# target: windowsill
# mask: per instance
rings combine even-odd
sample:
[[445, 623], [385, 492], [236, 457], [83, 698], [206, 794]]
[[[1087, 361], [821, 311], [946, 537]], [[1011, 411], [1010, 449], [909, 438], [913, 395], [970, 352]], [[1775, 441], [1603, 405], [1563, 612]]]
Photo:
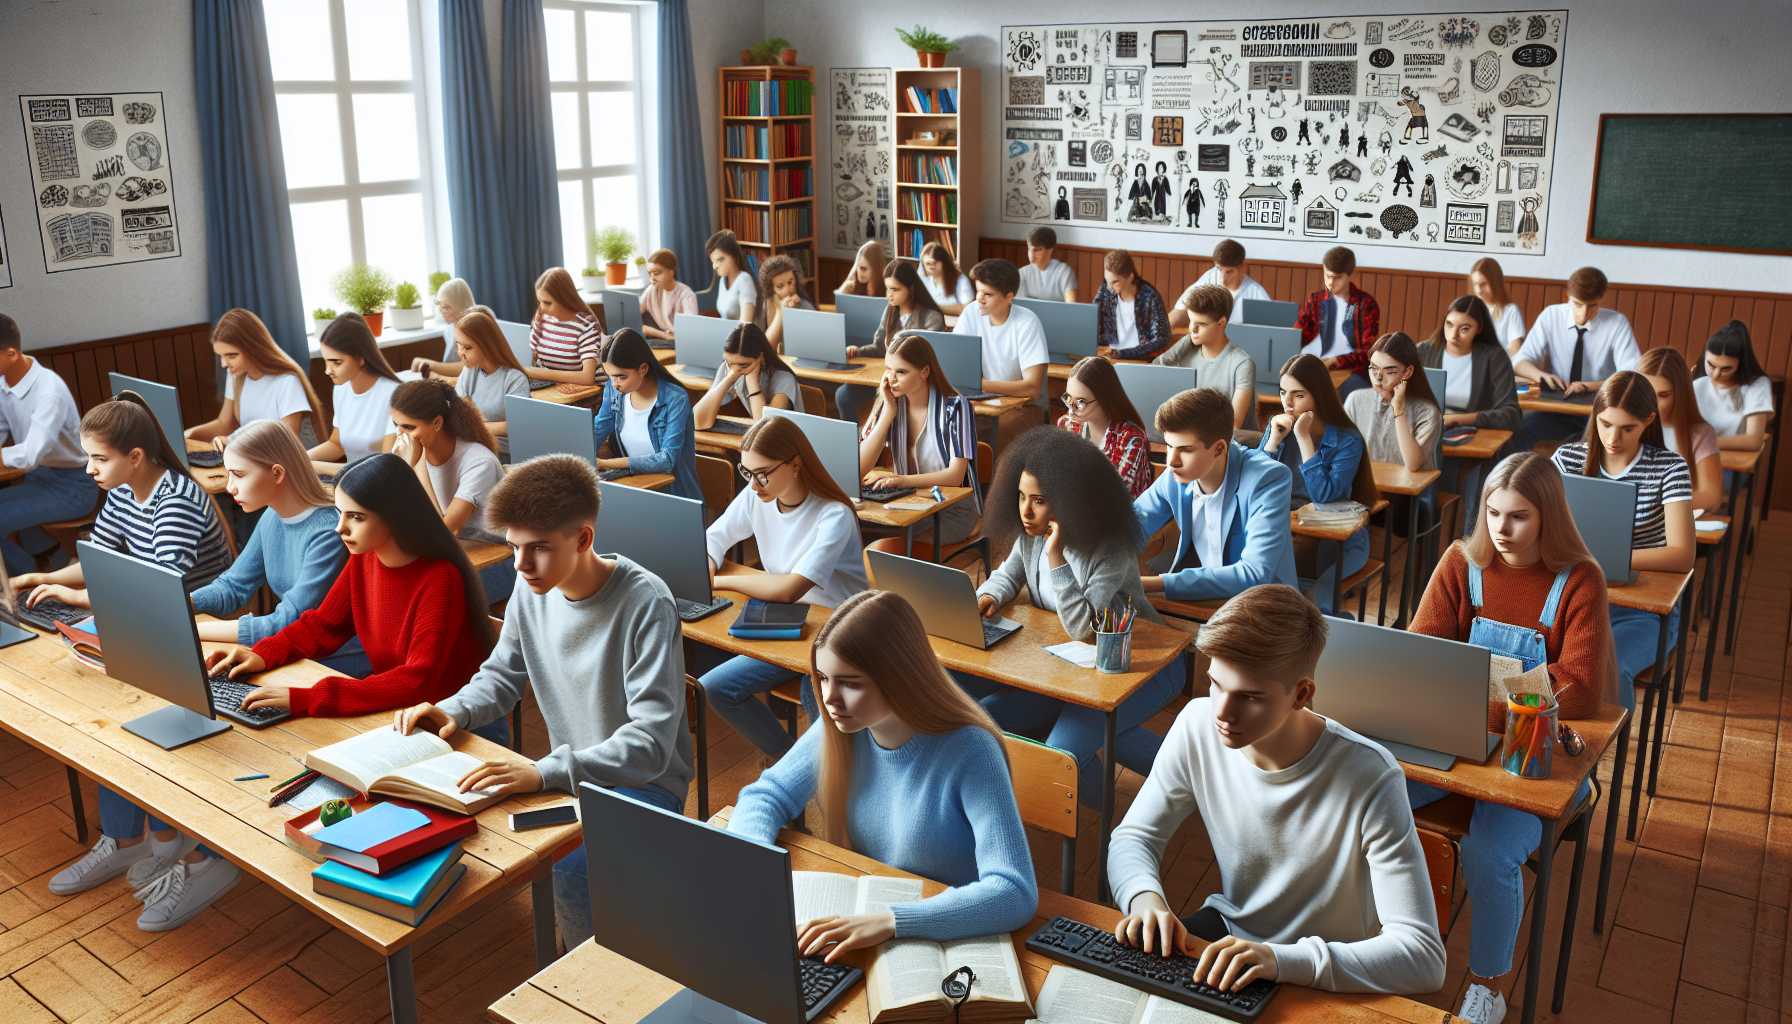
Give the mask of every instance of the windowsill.
[[[385, 329], [376, 339], [379, 348], [386, 349], [410, 343], [445, 337], [446, 326], [439, 321], [430, 321], [422, 328], [406, 330]], [[308, 336], [308, 345], [311, 358], [316, 359], [321, 358], [321, 349], [318, 333], [313, 333]]]

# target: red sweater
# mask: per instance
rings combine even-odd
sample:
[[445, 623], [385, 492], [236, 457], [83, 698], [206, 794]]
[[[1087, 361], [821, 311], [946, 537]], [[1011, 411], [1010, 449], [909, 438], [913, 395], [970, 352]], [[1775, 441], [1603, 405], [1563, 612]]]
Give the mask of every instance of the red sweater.
[[295, 716], [350, 716], [404, 707], [424, 701], [439, 701], [458, 691], [474, 675], [489, 651], [480, 631], [470, 622], [460, 574], [451, 562], [421, 558], [399, 568], [386, 568], [374, 554], [353, 554], [320, 605], [252, 648], [272, 668], [302, 659], [328, 656], [358, 636], [374, 671], [364, 679], [330, 676], [309, 688], [291, 689], [291, 710]]

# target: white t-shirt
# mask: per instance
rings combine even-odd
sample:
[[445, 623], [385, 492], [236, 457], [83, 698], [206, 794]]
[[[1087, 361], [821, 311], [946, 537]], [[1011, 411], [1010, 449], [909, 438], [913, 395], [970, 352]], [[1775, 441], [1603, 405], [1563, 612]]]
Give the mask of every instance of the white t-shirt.
[[391, 397], [399, 382], [377, 376], [364, 394], [355, 394], [352, 383], [333, 386], [333, 422], [347, 462], [353, 463], [378, 452], [383, 438], [396, 432], [390, 416]]
[[439, 505], [444, 511], [456, 499], [466, 500], [479, 511], [462, 534], [478, 530], [483, 521], [483, 504], [490, 491], [500, 480], [503, 470], [496, 454], [477, 441], [459, 440], [451, 457], [440, 466], [429, 464], [426, 457], [427, 471]]
[[1333, 335], [1327, 342], [1327, 355], [1340, 354], [1351, 351], [1352, 341], [1348, 332], [1347, 317], [1349, 309], [1347, 297], [1332, 295], [1329, 300], [1333, 307]]
[[1503, 306], [1495, 319], [1496, 332], [1502, 347], [1508, 346], [1515, 340], [1520, 339], [1525, 335], [1526, 325], [1522, 312], [1515, 303], [1509, 303]]
[[1446, 350], [1442, 356], [1443, 369], [1446, 371], [1447, 381], [1444, 398], [1446, 409], [1457, 411], [1466, 411], [1471, 400], [1472, 388], [1472, 352], [1458, 356], [1450, 353]]
[[[1249, 276], [1245, 275], [1236, 291], [1231, 291], [1235, 302], [1245, 299], [1271, 301], [1271, 297], [1265, 288]], [[1189, 290], [1202, 286], [1210, 286], [1224, 287], [1222, 269], [1216, 265], [1211, 267], [1192, 284]], [[1189, 294], [1186, 290], [1182, 299], [1178, 304], [1186, 307]], [[1231, 319], [1238, 319], [1236, 308]]]
[[724, 319], [733, 320], [741, 320], [741, 312], [744, 304], [757, 302], [756, 286], [751, 274], [743, 270], [735, 276], [732, 282], [726, 281], [719, 282], [716, 300], [718, 315]]
[[1136, 293], [1134, 299], [1116, 299], [1115, 323], [1116, 327], [1117, 348], [1126, 349], [1137, 347], [1139, 335], [1136, 314]]
[[984, 378], [1005, 381], [1021, 381], [1027, 368], [1049, 363], [1050, 357], [1042, 324], [1031, 310], [1015, 305], [1011, 307], [1005, 321], [999, 326], [989, 322], [978, 305], [970, 305], [960, 314], [953, 333], [977, 336], [981, 339]]
[[799, 601], [833, 608], [867, 586], [862, 561], [862, 545], [855, 511], [840, 502], [812, 495], [793, 511], [780, 512], [776, 501], [761, 501], [749, 487], [740, 491], [723, 514], [705, 531], [708, 556], [713, 565], [721, 566], [729, 549], [748, 538], [754, 538], [762, 565], [768, 573], [800, 575], [816, 584]]
[[1764, 375], [1747, 385], [1727, 390], [1719, 390], [1708, 375], [1693, 378], [1693, 390], [1702, 416], [1719, 436], [1736, 436], [1742, 434], [1745, 418], [1753, 413], [1773, 413], [1771, 381]]
[[1064, 301], [1066, 293], [1076, 288], [1076, 279], [1073, 271], [1062, 261], [1052, 258], [1043, 270], [1034, 266], [1030, 261], [1020, 266], [1020, 285], [1018, 297], [1056, 301]]
[[237, 397], [237, 418], [240, 427], [263, 420], [279, 420], [292, 413], [309, 413], [310, 407], [304, 388], [298, 377], [291, 373], [269, 373], [262, 376], [259, 380], [244, 376]]
[[961, 272], [958, 276], [953, 295], [948, 295], [941, 281], [936, 277], [929, 275], [922, 275], [923, 283], [937, 305], [944, 305], [949, 303], [968, 304], [975, 300], [975, 289], [969, 275]]
[[643, 409], [636, 410], [631, 396], [624, 396], [621, 402], [623, 413], [622, 423], [618, 435], [625, 455], [632, 458], [648, 456], [656, 451], [649, 429], [649, 420], [657, 399]]
[[1209, 494], [1203, 493], [1197, 485], [1190, 492], [1191, 511], [1190, 520], [1195, 550], [1204, 568], [1217, 568], [1224, 565], [1223, 528], [1223, 518], [1220, 506], [1220, 490]]

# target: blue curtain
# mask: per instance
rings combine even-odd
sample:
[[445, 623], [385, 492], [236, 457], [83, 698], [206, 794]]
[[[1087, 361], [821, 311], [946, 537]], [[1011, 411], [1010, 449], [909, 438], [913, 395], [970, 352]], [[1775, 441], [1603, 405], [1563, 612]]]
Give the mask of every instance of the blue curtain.
[[208, 298], [212, 319], [236, 306], [258, 313], [282, 348], [302, 366], [310, 365], [302, 300], [262, 4], [228, 0], [194, 0], [195, 79], [205, 187]]
[[528, 320], [532, 308], [518, 304], [531, 286], [535, 272], [515, 262], [506, 211], [507, 192], [496, 129], [497, 120], [487, 60], [486, 33], [481, 0], [440, 0], [443, 108], [446, 171], [452, 224], [454, 273], [468, 281], [477, 299], [491, 306], [503, 320]]
[[678, 258], [682, 278], [689, 283], [709, 279], [703, 247], [711, 228], [711, 212], [707, 189], [698, 88], [693, 59], [687, 0], [660, 0], [658, 8], [658, 90], [662, 138], [658, 172], [660, 199], [659, 233], [661, 246], [671, 249]]
[[534, 275], [564, 263], [543, 9], [539, 0], [504, 0], [502, 12], [502, 162], [514, 266], [527, 268], [528, 280], [502, 285], [514, 308], [532, 308]]

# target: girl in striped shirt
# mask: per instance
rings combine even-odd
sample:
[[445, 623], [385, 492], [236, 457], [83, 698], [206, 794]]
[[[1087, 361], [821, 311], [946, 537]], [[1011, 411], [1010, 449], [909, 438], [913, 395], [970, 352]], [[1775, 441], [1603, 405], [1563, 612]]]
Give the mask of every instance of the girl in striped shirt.
[[[971, 496], [939, 513], [941, 543], [961, 542], [974, 531], [981, 513], [981, 496], [973, 468], [976, 454], [975, 417], [970, 401], [957, 392], [946, 377], [928, 340], [916, 334], [901, 334], [889, 348], [877, 400], [860, 433], [860, 470], [870, 484], [869, 472], [888, 456], [895, 473], [880, 480], [880, 486], [913, 488], [924, 491], [932, 486], [971, 487]], [[875, 542], [872, 546], [897, 553], [904, 552], [903, 538], [891, 537]], [[916, 539], [912, 554], [916, 557], [937, 558], [929, 544]]]
[[555, 382], [560, 392], [575, 392], [596, 383], [603, 333], [601, 318], [581, 297], [570, 273], [563, 268], [555, 267], [544, 272], [534, 286], [539, 307], [532, 321], [530, 339], [533, 365], [525, 371], [530, 378]]

